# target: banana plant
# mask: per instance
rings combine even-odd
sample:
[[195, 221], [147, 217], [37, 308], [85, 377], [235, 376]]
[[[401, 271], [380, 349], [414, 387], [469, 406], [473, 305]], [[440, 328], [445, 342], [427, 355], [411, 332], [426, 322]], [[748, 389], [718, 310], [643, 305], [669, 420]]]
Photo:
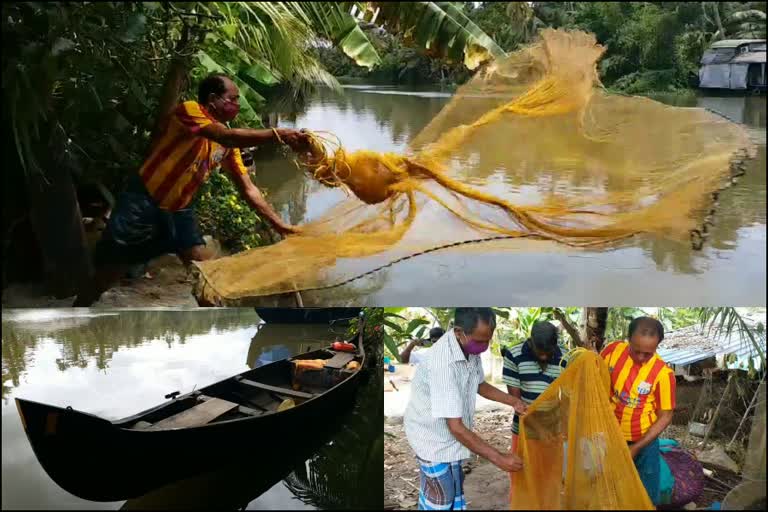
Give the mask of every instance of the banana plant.
[[493, 59], [501, 57], [506, 54], [502, 48], [464, 13], [462, 2], [371, 2], [368, 8], [377, 11], [375, 22], [388, 29], [404, 34], [406, 42], [425, 50], [428, 56], [443, 58], [450, 61], [463, 62], [468, 69], [472, 70]]

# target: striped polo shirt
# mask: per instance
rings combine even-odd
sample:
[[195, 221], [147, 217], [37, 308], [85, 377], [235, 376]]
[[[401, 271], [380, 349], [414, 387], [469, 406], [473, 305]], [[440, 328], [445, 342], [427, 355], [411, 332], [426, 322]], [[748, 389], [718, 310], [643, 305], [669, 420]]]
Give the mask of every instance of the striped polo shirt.
[[[501, 350], [504, 359], [503, 376], [503, 382], [507, 385], [521, 390], [521, 398], [526, 404], [530, 404], [536, 400], [561, 373], [565, 369], [566, 363], [563, 356], [566, 348], [558, 346], [547, 362], [546, 369], [542, 371], [540, 364], [528, 342], [523, 342], [511, 348]], [[513, 421], [512, 430], [514, 434], [519, 434], [519, 416], [515, 413]]]
[[471, 354], [466, 359], [452, 328], [429, 349], [425, 358], [416, 368], [411, 388], [411, 394], [404, 418], [404, 424], [407, 440], [417, 456], [424, 461], [448, 463], [470, 458], [470, 451], [453, 436], [447, 426], [446, 418], [461, 418], [463, 423], [468, 429], [472, 429], [477, 395], [479, 386], [485, 380], [480, 356]]
[[676, 383], [674, 373], [657, 354], [643, 365], [636, 364], [630, 357], [628, 342], [613, 342], [604, 348], [601, 355], [608, 365], [611, 378], [612, 403], [616, 417], [620, 424], [625, 440], [634, 442], [640, 439], [657, 420], [657, 410], [673, 410], [675, 406], [675, 395]]
[[207, 179], [211, 171], [222, 165], [231, 173], [247, 174], [247, 170], [243, 163], [239, 149], [228, 149], [211, 140], [199, 135], [200, 130], [216, 121], [200, 103], [193, 101], [188, 101], [179, 105], [165, 122], [161, 135], [139, 172], [141, 178], [149, 193], [162, 209], [175, 212], [188, 206], [202, 183]]

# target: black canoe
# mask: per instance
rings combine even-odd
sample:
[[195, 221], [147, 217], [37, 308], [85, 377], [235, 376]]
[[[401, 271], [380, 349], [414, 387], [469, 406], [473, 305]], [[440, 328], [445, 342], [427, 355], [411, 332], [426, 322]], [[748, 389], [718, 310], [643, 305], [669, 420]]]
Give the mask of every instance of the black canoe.
[[[111, 421], [87, 413], [16, 398], [16, 403], [26, 434], [39, 461], [49, 476], [65, 490], [81, 498], [94, 501], [115, 501], [137, 497], [176, 480], [189, 477], [239, 458], [250, 457], [255, 473], [263, 465], [268, 467], [299, 439], [313, 434], [315, 426], [344, 413], [353, 401], [366, 363], [362, 337], [358, 335], [353, 341], [357, 347], [357, 353], [336, 352], [328, 348], [309, 352], [271, 363], [172, 399], [158, 406], [121, 420]], [[295, 365], [290, 361], [298, 359], [327, 359], [324, 370], [302, 372], [300, 386], [294, 386]], [[276, 410], [287, 399], [293, 400], [296, 406], [280, 411]], [[243, 446], [252, 446], [252, 451], [244, 451]], [[359, 366], [350, 365], [355, 360]]]
[[330, 308], [254, 308], [261, 319], [268, 323], [303, 324], [325, 324], [354, 319], [359, 315], [362, 308], [342, 307], [334, 307]]

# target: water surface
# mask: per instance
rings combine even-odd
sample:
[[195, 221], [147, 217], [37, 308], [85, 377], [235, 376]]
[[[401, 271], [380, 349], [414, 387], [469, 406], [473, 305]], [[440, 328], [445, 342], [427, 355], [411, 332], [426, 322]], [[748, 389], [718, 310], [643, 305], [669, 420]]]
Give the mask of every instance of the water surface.
[[[530, 305], [592, 302], [596, 298], [619, 307], [641, 304], [680, 305], [765, 304], [766, 214], [766, 101], [764, 96], [658, 96], [657, 100], [676, 105], [709, 108], [745, 125], [751, 139], [757, 144], [757, 158], [748, 162], [747, 174], [736, 185], [722, 193], [710, 236], [702, 251], [694, 251], [688, 241], [679, 242], [647, 236], [636, 237], [613, 248], [596, 250], [572, 250], [547, 242], [514, 241], [479, 244], [470, 251], [443, 250], [403, 262], [345, 286], [326, 291], [302, 293], [305, 304], [398, 306], [403, 304], [441, 306], [484, 303]], [[347, 149], [401, 152], [451, 98], [448, 91], [419, 86], [346, 86], [342, 96], [322, 91], [295, 120], [294, 126], [335, 133]], [[287, 163], [264, 162], [255, 181], [269, 191], [269, 199], [292, 223], [300, 224], [317, 218], [346, 197], [342, 191], [324, 188]], [[525, 202], [552, 185], [546, 174], [526, 173], [526, 180], [512, 179], [501, 169], [485, 177], [467, 177], [495, 193]], [[370, 264], [355, 260], [344, 260], [332, 272], [332, 283], [370, 269]]]
[[[164, 395], [179, 390], [182, 394], [267, 363], [327, 345], [337, 337], [327, 325], [290, 325], [264, 324], [252, 309], [222, 309], [187, 311], [125, 311], [61, 309], [53, 310], [2, 310], [2, 509], [103, 509], [180, 508], [205, 507], [250, 509], [381, 508], [382, 498], [383, 418], [381, 378], [366, 378], [344, 418], [329, 418], [328, 426], [307, 425], [305, 441], [253, 439], [253, 446], [243, 446], [242, 461], [225, 468], [211, 468], [208, 473], [155, 490], [140, 499], [107, 503], [92, 502], [73, 496], [54, 483], [39, 464], [25, 435], [13, 399], [17, 397], [73, 408], [114, 420], [131, 415], [165, 401]], [[286, 444], [285, 460], [259, 460], [258, 445], [266, 441]], [[350, 489], [366, 489], [366, 493], [353, 493]], [[105, 458], [109, 456], [109, 446], [104, 447]]]

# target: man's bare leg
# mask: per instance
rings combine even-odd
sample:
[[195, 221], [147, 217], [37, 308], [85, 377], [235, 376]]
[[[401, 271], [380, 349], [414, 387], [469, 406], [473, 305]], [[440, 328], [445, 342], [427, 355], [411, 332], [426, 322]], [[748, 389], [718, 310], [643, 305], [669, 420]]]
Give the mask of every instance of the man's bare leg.
[[93, 276], [86, 285], [82, 287], [73, 304], [73, 307], [90, 307], [94, 303], [98, 301], [102, 294], [120, 280], [130, 268], [130, 265], [118, 264], [111, 264], [97, 268]]
[[214, 255], [213, 251], [205, 245], [197, 245], [178, 253], [178, 255], [186, 267], [189, 268], [193, 261], [203, 261], [213, 259]]

